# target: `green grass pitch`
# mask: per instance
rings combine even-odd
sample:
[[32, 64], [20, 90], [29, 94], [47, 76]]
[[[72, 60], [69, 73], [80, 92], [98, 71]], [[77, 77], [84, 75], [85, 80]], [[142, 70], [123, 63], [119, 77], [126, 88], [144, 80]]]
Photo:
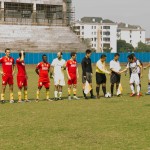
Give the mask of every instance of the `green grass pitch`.
[[[83, 100], [85, 99], [68, 101], [68, 100], [50, 102], [44, 101], [45, 97], [45, 90], [43, 87], [41, 94], [41, 101], [38, 103], [34, 102], [36, 95], [38, 77], [35, 72], [35, 65], [27, 65], [26, 68], [29, 76], [28, 85], [29, 85], [28, 92], [29, 99], [34, 100], [30, 103], [17, 104], [19, 103], [11, 104], [7, 103], [3, 105], [0, 103], [0, 150], [150, 150], [150, 96], [143, 95], [139, 100], [136, 97], [130, 98], [128, 93], [130, 93], [129, 80], [129, 76], [122, 75], [123, 95], [122, 97], [114, 97], [109, 99], [101, 98], [97, 100]], [[142, 93], [147, 92], [148, 70], [145, 70], [142, 81]], [[81, 68], [79, 66], [80, 76], [78, 84], [78, 96], [82, 97]], [[49, 97], [53, 98], [54, 92], [53, 80], [51, 80], [51, 88], [50, 90], [51, 96]], [[15, 80], [14, 91], [14, 97], [17, 101], [17, 91], [16, 82]], [[107, 76], [107, 91], [110, 91], [109, 76]], [[63, 92], [64, 97], [67, 97], [67, 86], [65, 86]], [[93, 78], [94, 94], [95, 92], [95, 72]], [[9, 99], [8, 88], [7, 86], [6, 95], [6, 99]], [[93, 66], [93, 71], [95, 70], [95, 66]], [[102, 90], [100, 90], [101, 96], [102, 94]]]

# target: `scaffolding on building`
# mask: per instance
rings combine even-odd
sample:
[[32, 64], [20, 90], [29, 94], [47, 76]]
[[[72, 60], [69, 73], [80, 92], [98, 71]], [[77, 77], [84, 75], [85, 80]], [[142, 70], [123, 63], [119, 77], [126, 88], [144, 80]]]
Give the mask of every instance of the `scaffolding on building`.
[[16, 24], [35, 25], [40, 25], [59, 26], [68, 26], [72, 23], [71, 22], [75, 20], [74, 15], [74, 8], [73, 10], [71, 3], [73, 2], [70, 0], [66, 0], [66, 11], [64, 11], [63, 6], [64, 5], [56, 5], [40, 4], [36, 4], [36, 10], [34, 10], [34, 4], [32, 3], [8, 2], [4, 2], [4, 9], [0, 8], [0, 23], [3, 24]]

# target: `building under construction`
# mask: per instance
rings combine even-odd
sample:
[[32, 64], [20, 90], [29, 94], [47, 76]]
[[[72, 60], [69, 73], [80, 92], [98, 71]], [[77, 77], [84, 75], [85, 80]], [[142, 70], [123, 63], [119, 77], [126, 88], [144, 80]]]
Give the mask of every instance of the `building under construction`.
[[64, 51], [77, 50], [83, 50], [85, 47], [80, 41], [75, 34], [71, 31], [69, 26], [74, 20], [74, 10], [72, 6], [72, 0], [0, 0], [0, 51], [7, 47], [11, 48], [14, 50], [20, 49], [24, 49], [30, 51], [55, 51], [60, 50]]

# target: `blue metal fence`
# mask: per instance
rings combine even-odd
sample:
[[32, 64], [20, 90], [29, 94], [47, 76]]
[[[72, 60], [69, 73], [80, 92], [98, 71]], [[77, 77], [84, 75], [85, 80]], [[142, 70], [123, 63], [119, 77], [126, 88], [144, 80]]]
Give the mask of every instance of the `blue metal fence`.
[[[46, 53], [44, 53], [26, 53], [26, 57], [25, 60], [26, 64], [36, 64], [42, 60], [42, 55]], [[143, 52], [141, 53], [135, 53], [136, 57], [142, 61], [143, 62], [150, 62], [150, 52]], [[101, 55], [101, 53], [92, 53], [92, 54], [91, 58], [93, 63], [96, 63], [99, 59]], [[127, 62], [127, 56], [131, 53], [120, 53], [120, 62], [122, 63]], [[47, 53], [46, 54], [48, 58], [48, 61], [51, 63], [53, 59], [57, 57], [57, 54], [55, 53]], [[77, 56], [77, 62], [80, 63], [81, 63], [81, 62], [85, 55], [85, 53], [78, 53]], [[107, 56], [107, 62], [109, 62], [113, 59], [114, 55], [113, 53], [105, 53]], [[66, 60], [70, 59], [70, 53], [64, 53], [63, 56], [64, 59]], [[11, 56], [16, 60], [18, 57], [18, 53], [12, 53]], [[4, 53], [0, 53], [0, 57], [4, 56], [5, 55]]]

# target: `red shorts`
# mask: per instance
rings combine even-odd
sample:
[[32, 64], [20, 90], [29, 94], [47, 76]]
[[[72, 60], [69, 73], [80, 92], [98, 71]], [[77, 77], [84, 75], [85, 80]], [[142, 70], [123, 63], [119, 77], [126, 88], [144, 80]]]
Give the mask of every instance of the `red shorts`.
[[43, 82], [39, 81], [38, 83], [38, 87], [43, 87], [44, 85], [45, 88], [49, 88], [50, 86], [50, 82]]
[[7, 84], [11, 85], [15, 84], [13, 82], [13, 76], [9, 76], [6, 75], [2, 76], [2, 85], [7, 85]]
[[24, 76], [17, 76], [17, 84], [19, 88], [26, 87], [27, 85], [27, 78]]
[[68, 80], [68, 85], [76, 85], [77, 83], [77, 76], [70, 76], [71, 78], [71, 80]]

